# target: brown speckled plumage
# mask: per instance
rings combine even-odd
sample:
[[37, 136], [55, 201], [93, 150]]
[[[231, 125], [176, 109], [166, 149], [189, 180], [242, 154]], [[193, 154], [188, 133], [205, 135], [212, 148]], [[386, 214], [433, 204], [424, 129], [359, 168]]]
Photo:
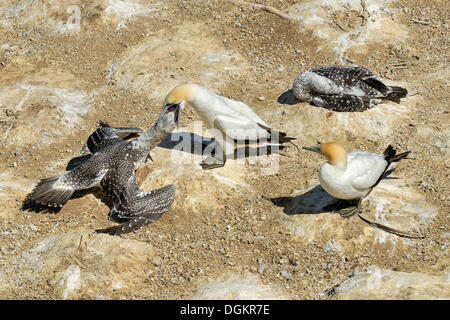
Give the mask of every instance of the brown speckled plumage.
[[375, 106], [384, 99], [393, 101], [398, 103], [400, 99], [405, 97], [409, 91], [400, 87], [385, 85], [382, 81], [378, 79], [374, 73], [364, 67], [342, 66], [326, 66], [324, 67], [310, 69], [299, 74], [294, 81], [293, 86], [294, 95], [301, 101], [307, 101], [317, 106], [335, 111], [344, 112], [360, 112], [371, 108]]
[[97, 231], [116, 235], [126, 233], [137, 229], [162, 217], [170, 208], [174, 198], [175, 188], [172, 184], [151, 192], [142, 192], [136, 183], [135, 170], [145, 163], [150, 151], [163, 140], [176, 127], [179, 114], [179, 108], [176, 104], [163, 109], [155, 125], [139, 137], [130, 141], [123, 140], [119, 135], [123, 137], [131, 133], [137, 133], [142, 130], [135, 128], [113, 128], [103, 124], [101, 128], [94, 131], [83, 148], [82, 153], [87, 149], [93, 154], [90, 158], [66, 174], [61, 176], [41, 180], [27, 199], [42, 205], [53, 207], [62, 207], [71, 197], [75, 191], [88, 189], [99, 184], [113, 204], [109, 216], [110, 220], [127, 220], [120, 225]]

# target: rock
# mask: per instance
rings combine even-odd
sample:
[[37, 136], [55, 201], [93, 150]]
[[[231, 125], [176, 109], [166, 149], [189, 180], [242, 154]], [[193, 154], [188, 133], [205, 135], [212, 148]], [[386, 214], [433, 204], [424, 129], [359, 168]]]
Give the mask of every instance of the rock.
[[397, 22], [391, 18], [390, 10], [386, 8], [393, 0], [366, 0], [366, 17], [364, 22], [361, 21], [361, 14], [356, 14], [362, 11], [360, 0], [347, 0], [345, 4], [348, 8], [346, 9], [337, 2], [328, 0], [313, 0], [299, 3], [285, 9], [285, 11], [289, 16], [297, 18], [303, 22], [302, 27], [324, 40], [318, 50], [326, 49], [335, 51], [341, 54], [350, 49], [359, 52], [368, 52], [371, 43], [378, 43], [394, 41], [407, 37], [407, 27]]
[[257, 276], [250, 274], [243, 276], [232, 274], [231, 275], [225, 276], [219, 279], [213, 280], [199, 286], [191, 299], [196, 300], [268, 300], [289, 299], [288, 295], [282, 291], [282, 289], [274, 285], [268, 284], [262, 284]]
[[[32, 27], [56, 34], [61, 34], [76, 35], [81, 29], [81, 25], [85, 23], [90, 23], [92, 27], [98, 24], [102, 26], [106, 24], [114, 26], [117, 29], [126, 28], [131, 21], [140, 17], [150, 17], [163, 7], [159, 2], [149, 4], [139, 0], [96, 0], [92, 1], [87, 5], [79, 5], [70, 0], [60, 0], [56, 1], [46, 0], [32, 1], [18, 4], [14, 1], [9, 0], [0, 5], [0, 22], [7, 26], [12, 26], [12, 18], [20, 18], [23, 26]], [[92, 19], [81, 19], [86, 16], [90, 16]]]
[[[86, 93], [80, 90], [70, 90], [49, 85], [11, 84], [0, 86], [0, 104], [9, 106], [16, 114], [20, 111], [20, 115], [16, 115], [13, 126], [8, 123], [2, 124], [0, 126], [8, 126], [5, 132], [3, 142], [6, 148], [10, 147], [15, 149], [19, 144], [21, 147], [32, 145], [39, 146], [49, 144], [53, 142], [53, 138], [77, 132], [76, 126], [87, 114], [92, 106], [90, 99]], [[43, 106], [41, 108], [37, 108], [33, 105]]]
[[258, 270], [257, 270], [259, 274], [262, 274], [266, 268], [266, 264], [261, 264], [258, 268]]
[[[109, 63], [107, 78], [123, 88], [130, 88], [141, 94], [147, 95], [161, 103], [168, 92], [178, 84], [190, 82], [208, 84], [208, 89], [217, 90], [226, 83], [225, 79], [229, 79], [245, 73], [250, 67], [247, 61], [238, 53], [224, 47], [222, 43], [213, 40], [205, 35], [204, 26], [188, 24], [171, 31], [153, 34], [137, 45], [129, 48], [116, 60]], [[166, 76], [170, 72], [172, 77]], [[193, 65], [191, 61], [197, 61]]]
[[[2, 285], [0, 291], [0, 298], [12, 298], [11, 293], [23, 286], [39, 287], [52, 297], [59, 299], [96, 299], [101, 296], [105, 298], [111, 298], [115, 291], [125, 290], [133, 290], [141, 284], [147, 277], [145, 270], [153, 269], [153, 249], [149, 244], [104, 234], [98, 234], [88, 230], [70, 232], [66, 234], [59, 234], [48, 237], [36, 242], [29, 248], [13, 259], [11, 266], [0, 269], [0, 274], [8, 276], [0, 279]], [[40, 290], [31, 290], [28, 297], [39, 294]]]
[[287, 280], [293, 280], [292, 275], [288, 272], [284, 270], [280, 272], [281, 276]]
[[[307, 189], [301, 194], [294, 197], [284, 206], [285, 220], [292, 233], [293, 240], [308, 243], [315, 241], [325, 241], [325, 250], [346, 254], [358, 252], [360, 246], [364, 243], [370, 243], [371, 247], [384, 251], [386, 242], [393, 246], [410, 246], [415, 244], [414, 240], [399, 237], [393, 234], [372, 227], [355, 216], [350, 219], [344, 219], [336, 212], [331, 212], [332, 206], [326, 210], [324, 208], [333, 204], [336, 200], [327, 193], [318, 184], [313, 184], [313, 186]], [[362, 202], [362, 216], [371, 221], [414, 234], [421, 234], [421, 230], [425, 229], [437, 212], [436, 208], [429, 204], [419, 192], [410, 187], [406, 187], [404, 179], [396, 180], [382, 180]], [[349, 234], [353, 235], [349, 240]], [[401, 214], [398, 213], [401, 207]]]
[[398, 299], [419, 300], [450, 299], [450, 274], [448, 272], [436, 275], [414, 272], [410, 273], [393, 271], [388, 269], [380, 269], [373, 265], [367, 272], [362, 272], [347, 280], [334, 289], [333, 299], [344, 300], [394, 300]]

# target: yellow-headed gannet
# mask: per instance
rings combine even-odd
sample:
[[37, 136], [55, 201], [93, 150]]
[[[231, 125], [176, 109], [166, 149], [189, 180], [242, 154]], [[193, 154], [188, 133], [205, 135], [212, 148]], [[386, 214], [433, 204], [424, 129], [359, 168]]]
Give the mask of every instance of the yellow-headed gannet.
[[391, 100], [395, 102], [399, 103], [400, 98], [404, 98], [408, 92], [405, 88], [385, 85], [382, 81], [378, 79], [374, 73], [363, 67], [341, 66], [327, 66], [323, 67], [310, 69], [299, 74], [293, 82], [293, 92], [297, 99], [309, 102], [315, 105], [335, 111], [346, 112], [364, 111], [375, 106], [383, 99]]
[[344, 217], [349, 217], [359, 212], [362, 200], [386, 175], [391, 173], [394, 170], [389, 170], [390, 164], [406, 158], [410, 151], [405, 152], [397, 155], [395, 149], [389, 145], [383, 154], [378, 154], [358, 151], [347, 153], [340, 143], [330, 142], [316, 146], [308, 147], [303, 147], [303, 149], [319, 153], [327, 158], [328, 162], [322, 165], [319, 171], [319, 181], [324, 190], [334, 197], [343, 200], [350, 200], [355, 206], [343, 209], [339, 213]]
[[137, 128], [113, 128], [103, 124], [101, 128], [94, 131], [88, 139], [82, 153], [88, 150], [92, 153], [91, 157], [64, 175], [41, 180], [26, 200], [48, 207], [62, 207], [72, 196], [75, 191], [87, 189], [99, 185], [113, 205], [109, 213], [109, 219], [122, 222], [122, 224], [96, 231], [116, 235], [130, 232], [159, 219], [170, 209], [174, 198], [175, 190], [174, 185], [168, 185], [159, 189], [148, 192], [144, 192], [139, 189], [136, 179], [135, 170], [144, 164], [151, 150], [163, 140], [175, 129], [178, 123], [180, 110], [179, 106], [167, 106], [162, 111], [155, 125], [136, 139], [126, 141], [121, 138], [128, 133], [136, 133], [141, 131]]
[[165, 98], [163, 107], [173, 104], [178, 104], [183, 107], [186, 102], [192, 105], [200, 116], [202, 120], [207, 127], [216, 129], [220, 132], [222, 136], [215, 136], [217, 142], [221, 143], [223, 152], [222, 159], [213, 158], [209, 157], [200, 164], [204, 170], [221, 167], [225, 165], [226, 157], [223, 146], [223, 138], [228, 137], [235, 141], [257, 141], [261, 140], [270, 141], [274, 141], [280, 143], [290, 142], [296, 138], [287, 137], [286, 133], [277, 131], [273, 129], [252, 110], [247, 104], [218, 95], [209, 89], [196, 84], [183, 84], [176, 87], [169, 92]]

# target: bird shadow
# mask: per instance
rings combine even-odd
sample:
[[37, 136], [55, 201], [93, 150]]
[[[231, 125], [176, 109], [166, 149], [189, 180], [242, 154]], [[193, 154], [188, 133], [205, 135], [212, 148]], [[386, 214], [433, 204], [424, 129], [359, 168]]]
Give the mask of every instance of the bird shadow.
[[[343, 203], [338, 199], [335, 198], [330, 195], [319, 185], [298, 196], [292, 197], [283, 197], [271, 198], [265, 197], [277, 206], [283, 208], [283, 212], [288, 215], [305, 214], [318, 214], [337, 211], [339, 209], [345, 208], [347, 204], [343, 207]], [[349, 202], [347, 206], [352, 206]]]
[[[200, 136], [194, 133], [184, 132], [179, 132], [175, 133], [171, 133], [157, 146], [165, 149], [182, 151], [196, 155], [202, 155], [209, 156], [222, 155], [222, 147], [212, 138]], [[280, 150], [287, 148], [283, 145], [267, 144], [262, 146], [252, 147], [244, 144], [253, 143], [257, 143], [257, 141], [251, 141], [237, 140], [236, 145], [244, 145], [246, 146], [234, 148], [234, 152], [226, 155], [227, 159], [240, 159], [255, 156], [278, 154]]]
[[300, 102], [302, 102], [296, 98], [293, 92], [293, 89], [289, 89], [281, 94], [277, 99], [278, 103], [283, 104], [294, 105]]

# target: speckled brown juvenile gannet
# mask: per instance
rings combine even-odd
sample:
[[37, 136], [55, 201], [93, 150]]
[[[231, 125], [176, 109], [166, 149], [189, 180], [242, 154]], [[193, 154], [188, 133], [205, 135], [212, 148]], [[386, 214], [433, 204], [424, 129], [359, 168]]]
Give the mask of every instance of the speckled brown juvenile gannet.
[[170, 104], [163, 109], [155, 125], [136, 139], [125, 141], [118, 136], [123, 132], [136, 132], [135, 128], [114, 128], [103, 126], [92, 133], [82, 151], [90, 150], [92, 155], [89, 159], [64, 175], [41, 180], [27, 199], [46, 206], [61, 207], [69, 200], [75, 191], [86, 189], [99, 185], [113, 204], [109, 214], [109, 220], [128, 220], [120, 225], [96, 231], [116, 235], [130, 232], [159, 219], [168, 211], [172, 204], [174, 197], [175, 189], [174, 185], [168, 185], [162, 188], [148, 192], [144, 192], [140, 190], [136, 181], [135, 170], [144, 164], [151, 149], [167, 137], [177, 126], [181, 106], [174, 104]]
[[384, 99], [393, 101], [399, 103], [400, 99], [405, 97], [408, 93], [406, 89], [401, 87], [385, 85], [382, 81], [378, 79], [374, 73], [364, 67], [342, 66], [325, 66], [323, 67], [310, 69], [299, 74], [293, 82], [293, 92], [297, 99], [309, 102], [315, 105], [335, 111], [346, 112], [364, 111], [375, 106]]

